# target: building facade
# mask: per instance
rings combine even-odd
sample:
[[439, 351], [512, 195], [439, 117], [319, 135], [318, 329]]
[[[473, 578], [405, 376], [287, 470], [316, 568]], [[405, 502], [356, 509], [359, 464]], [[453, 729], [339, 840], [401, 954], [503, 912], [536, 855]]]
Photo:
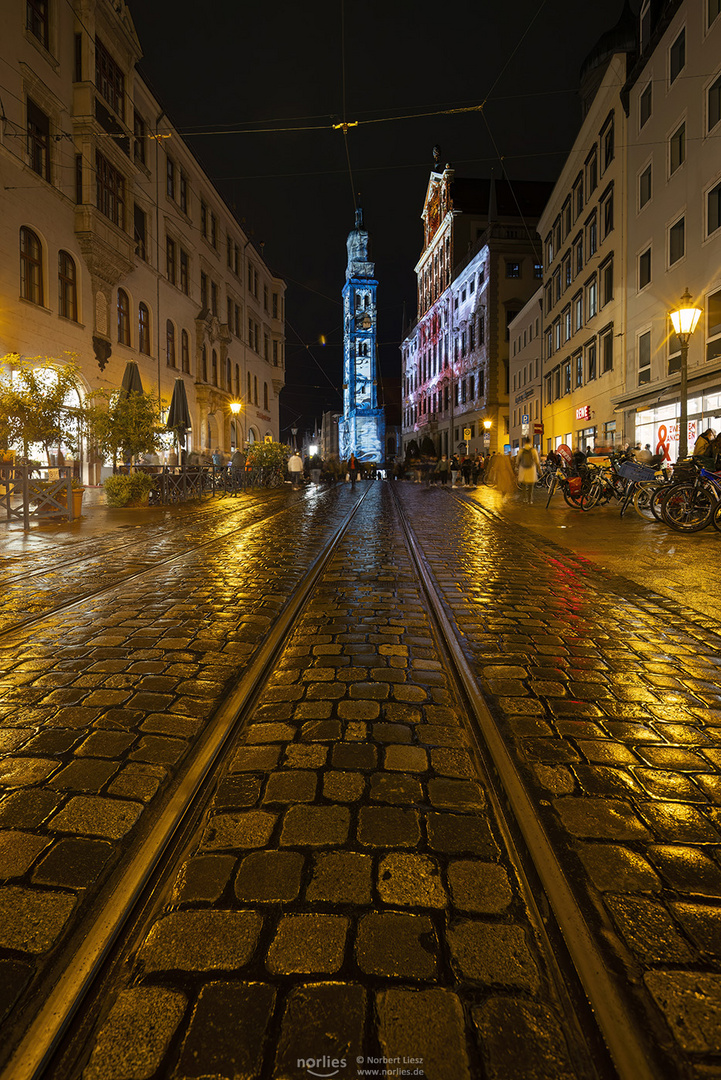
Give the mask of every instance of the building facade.
[[543, 399], [542, 352], [543, 300], [543, 287], [540, 286], [509, 327], [510, 340], [509, 375], [510, 440], [511, 452], [515, 453], [525, 438], [529, 437], [540, 454], [543, 449]]
[[435, 455], [504, 448], [509, 436], [509, 325], [537, 288], [542, 272], [540, 250], [535, 234], [538, 217], [550, 193], [551, 184], [520, 182], [511, 189], [506, 181], [457, 179], [451, 167], [431, 172], [423, 212], [424, 244], [416, 269], [418, 315], [402, 344], [402, 438], [404, 455], [414, 445], [423, 452], [432, 445]]
[[721, 15], [718, 0], [691, 0], [658, 4], [644, 0], [639, 13], [639, 56], [624, 90], [629, 129], [628, 194], [626, 380], [614, 401], [630, 442], [645, 445], [675, 461], [679, 440], [681, 350], [668, 315], [677, 308], [686, 289], [702, 313], [688, 349], [688, 447], [709, 425], [721, 431]]
[[[141, 50], [125, 0], [13, 0], [5, 14], [2, 45], [7, 93], [0, 143], [0, 236], [0, 354], [75, 360], [80, 369], [81, 393], [119, 388], [128, 359], [137, 361], [143, 386], [167, 406], [177, 377], [185, 382], [193, 422], [188, 445], [194, 449], [230, 449], [270, 435], [278, 439], [278, 397], [284, 382], [284, 282], [270, 270], [136, 70]], [[244, 406], [236, 420], [229, 410], [231, 400]]]
[[339, 446], [341, 459], [347, 460], [353, 453], [358, 460], [379, 463], [385, 461], [385, 426], [383, 409], [379, 406], [377, 372], [377, 282], [374, 276], [374, 263], [369, 260], [369, 236], [363, 225], [362, 210], [356, 210], [355, 228], [348, 234], [346, 280], [342, 293], [344, 317], [343, 415], [339, 425]]

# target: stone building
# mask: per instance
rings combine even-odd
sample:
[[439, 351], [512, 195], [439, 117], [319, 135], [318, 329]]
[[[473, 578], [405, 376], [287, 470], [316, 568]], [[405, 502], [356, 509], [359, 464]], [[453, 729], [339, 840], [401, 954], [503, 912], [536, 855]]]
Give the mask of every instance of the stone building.
[[702, 314], [688, 349], [688, 447], [692, 447], [697, 435], [710, 425], [721, 431], [721, 10], [718, 0], [668, 0], [664, 3], [643, 1], [639, 14], [639, 55], [622, 92], [628, 115], [628, 213], [627, 248], [626, 379], [613, 400], [629, 442], [646, 444], [675, 461], [679, 437], [681, 349], [668, 317], [678, 307], [686, 288]]
[[536, 292], [509, 326], [509, 375], [510, 441], [512, 454], [516, 452], [527, 435], [540, 454], [543, 448], [542, 359], [543, 290], [540, 285]]
[[[29, 0], [12, 4], [4, 16], [0, 53], [4, 61], [4, 114], [0, 138], [0, 356], [75, 358], [81, 369], [82, 391], [119, 388], [127, 361], [137, 360], [144, 388], [168, 404], [176, 378], [185, 381], [193, 424], [189, 445], [196, 449], [231, 448], [270, 435], [278, 439], [278, 396], [284, 384], [284, 281], [273, 274], [137, 71], [141, 50], [125, 0]], [[228, 409], [232, 399], [243, 403], [236, 420]]]
[[[436, 454], [452, 454], [458, 450], [503, 449], [509, 434], [509, 325], [538, 287], [542, 272], [540, 249], [536, 235], [537, 220], [553, 186], [542, 182], [517, 182], [512, 187], [505, 181], [456, 178], [452, 167], [431, 172], [422, 216], [424, 225], [423, 250], [416, 266], [418, 314], [402, 344], [402, 437], [404, 454], [412, 443], [428, 446], [430, 438]], [[491, 439], [484, 439], [484, 423], [489, 422]]]

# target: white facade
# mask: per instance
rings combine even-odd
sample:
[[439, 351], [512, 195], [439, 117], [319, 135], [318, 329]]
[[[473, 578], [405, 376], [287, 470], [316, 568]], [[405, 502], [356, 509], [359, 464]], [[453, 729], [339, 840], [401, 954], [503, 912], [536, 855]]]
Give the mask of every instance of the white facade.
[[509, 327], [510, 341], [509, 370], [509, 433], [512, 452], [516, 452], [527, 435], [540, 454], [543, 448], [542, 357], [543, 289], [541, 285]]
[[[144, 388], [168, 404], [176, 377], [185, 381], [193, 425], [189, 445], [196, 449], [226, 449], [269, 435], [279, 438], [278, 397], [284, 382], [284, 281], [273, 275], [135, 69], [142, 52], [124, 0], [70, 0], [69, 4], [12, 0], [3, 16], [4, 118], [0, 140], [0, 354], [75, 360], [81, 368], [82, 391], [119, 388], [127, 360], [137, 360]], [[243, 402], [238, 421], [231, 418], [230, 400]]]
[[626, 218], [626, 157], [627, 123], [620, 95], [626, 78], [626, 56], [622, 52], [612, 56], [538, 226], [544, 245], [544, 282], [543, 373], [544, 453], [564, 443], [576, 449], [614, 445], [616, 438], [616, 416], [612, 399], [624, 386], [623, 341], [624, 311], [624, 273]]
[[654, 26], [646, 2], [641, 6], [642, 52], [628, 83], [629, 135], [628, 186], [627, 368], [625, 386], [614, 402], [624, 418], [628, 442], [650, 444], [654, 450], [675, 461], [678, 445], [680, 406], [679, 390], [681, 354], [668, 314], [678, 307], [686, 288], [702, 314], [688, 347], [688, 447], [707, 426], [721, 430], [721, 16], [715, 0], [689, 0], [664, 5], [665, 20]]

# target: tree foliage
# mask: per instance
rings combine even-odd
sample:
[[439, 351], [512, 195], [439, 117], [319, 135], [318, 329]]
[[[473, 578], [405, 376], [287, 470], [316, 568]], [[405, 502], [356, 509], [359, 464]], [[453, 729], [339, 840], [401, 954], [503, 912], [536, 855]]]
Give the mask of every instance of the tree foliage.
[[122, 390], [102, 391], [94, 395], [85, 412], [85, 420], [90, 438], [94, 440], [102, 457], [111, 459], [115, 465], [117, 459], [127, 460], [159, 449], [165, 429], [161, 423], [157, 399], [152, 394], [132, 392], [128, 394]]
[[272, 442], [254, 442], [247, 449], [247, 459], [253, 467], [273, 468], [280, 470], [284, 470], [289, 453], [288, 448], [283, 444]]
[[[11, 445], [22, 445], [25, 458], [29, 457], [29, 449], [34, 444], [42, 444], [49, 464], [51, 450], [62, 445], [73, 454], [77, 452], [82, 426], [83, 410], [79, 396], [79, 369], [74, 362], [64, 363], [51, 358], [20, 359], [15, 353], [0, 358], [0, 440], [6, 448]], [[74, 396], [78, 404], [67, 404]]]

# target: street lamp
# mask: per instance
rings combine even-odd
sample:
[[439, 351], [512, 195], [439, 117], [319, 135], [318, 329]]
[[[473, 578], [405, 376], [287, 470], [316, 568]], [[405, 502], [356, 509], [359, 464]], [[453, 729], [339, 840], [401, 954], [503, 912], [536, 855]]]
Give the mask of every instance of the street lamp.
[[490, 444], [490, 433], [492, 425], [492, 421], [489, 419], [483, 420], [484, 434], [484, 447], [488, 447]]
[[696, 327], [702, 311], [692, 305], [692, 299], [687, 288], [681, 299], [681, 305], [679, 309], [670, 313], [670, 318], [681, 347], [680, 415], [680, 425], [678, 459], [687, 457], [688, 447], [687, 394], [687, 360], [689, 340]]

